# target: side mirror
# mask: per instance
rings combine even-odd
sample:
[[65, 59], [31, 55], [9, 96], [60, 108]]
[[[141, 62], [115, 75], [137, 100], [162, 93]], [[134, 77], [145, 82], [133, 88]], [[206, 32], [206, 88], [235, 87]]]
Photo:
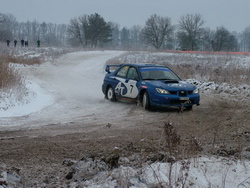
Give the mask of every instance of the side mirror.
[[110, 67], [111, 66], [107, 65], [105, 70], [109, 75], [110, 71]]

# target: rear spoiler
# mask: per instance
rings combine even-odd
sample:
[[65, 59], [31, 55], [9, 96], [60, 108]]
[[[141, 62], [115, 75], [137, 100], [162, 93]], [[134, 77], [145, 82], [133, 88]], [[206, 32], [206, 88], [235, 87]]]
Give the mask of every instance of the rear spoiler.
[[110, 73], [114, 71], [114, 69], [115, 71], [117, 67], [121, 67], [121, 64], [117, 64], [119, 65], [106, 65], [106, 67], [105, 71], [108, 73]]

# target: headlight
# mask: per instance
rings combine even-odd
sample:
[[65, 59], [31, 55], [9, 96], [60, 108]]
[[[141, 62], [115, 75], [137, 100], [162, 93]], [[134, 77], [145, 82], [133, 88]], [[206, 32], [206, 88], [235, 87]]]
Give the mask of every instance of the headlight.
[[199, 93], [199, 89], [197, 87], [193, 92], [194, 94], [198, 94]]
[[166, 89], [156, 88], [156, 91], [161, 94], [170, 94], [169, 91], [165, 90]]

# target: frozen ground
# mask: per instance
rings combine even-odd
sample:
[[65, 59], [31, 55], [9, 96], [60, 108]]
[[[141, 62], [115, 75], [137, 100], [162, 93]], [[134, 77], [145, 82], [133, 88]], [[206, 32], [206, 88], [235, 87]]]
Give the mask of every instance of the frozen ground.
[[[21, 187], [117, 187], [168, 187], [170, 173], [173, 187], [221, 187], [250, 187], [249, 137], [250, 133], [249, 122], [249, 103], [246, 99], [249, 95], [249, 86], [231, 86], [227, 84], [218, 85], [213, 82], [206, 82], [195, 79], [189, 82], [196, 82], [202, 91], [202, 105], [196, 108], [191, 112], [178, 113], [174, 110], [159, 110], [148, 112], [133, 104], [120, 102], [114, 103], [105, 100], [101, 90], [102, 81], [105, 74], [104, 69], [106, 61], [123, 53], [118, 51], [91, 51], [66, 54], [55, 61], [50, 61], [38, 66], [19, 66], [21, 73], [26, 76], [26, 85], [29, 92], [23, 100], [16, 100], [14, 94], [0, 100], [0, 187], [16, 186]], [[154, 159], [162, 150], [160, 142], [165, 139], [161, 132], [165, 121], [173, 121], [185, 141], [191, 134], [204, 142], [204, 152], [197, 155], [184, 163], [178, 162], [173, 164], [172, 174], [170, 172], [170, 163], [164, 163]], [[116, 153], [116, 147], [119, 151], [118, 167], [111, 169], [107, 162], [108, 158]], [[211, 154], [218, 154], [219, 150], [227, 153], [232, 150], [235, 155], [229, 157], [215, 157]], [[61, 165], [66, 158], [71, 158], [69, 165]], [[66, 175], [72, 171], [70, 178]], [[96, 166], [100, 170], [93, 170]], [[234, 98], [240, 94], [242, 97]], [[87, 168], [89, 172], [83, 170]]]
[[[69, 122], [74, 118], [74, 122], [85, 117], [84, 119], [93, 118], [92, 116], [99, 118], [114, 110], [109, 105], [104, 99], [101, 89], [102, 81], [105, 74], [104, 71], [105, 61], [118, 55], [122, 52], [99, 52], [77, 52], [64, 56], [52, 64], [48, 62], [38, 66], [20, 67], [22, 74], [26, 75], [26, 82], [29, 93], [26, 98], [22, 99], [23, 103], [19, 101], [15, 104], [11, 101], [15, 97], [14, 95], [9, 99], [4, 99], [0, 107], [1, 126], [36, 126]], [[123, 107], [117, 110], [125, 111]]]

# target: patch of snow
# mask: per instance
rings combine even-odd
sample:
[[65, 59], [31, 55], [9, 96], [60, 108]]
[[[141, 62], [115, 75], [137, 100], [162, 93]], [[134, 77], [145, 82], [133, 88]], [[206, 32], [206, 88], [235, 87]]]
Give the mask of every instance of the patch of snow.
[[[42, 110], [45, 107], [53, 103], [55, 101], [54, 100], [53, 96], [48, 93], [44, 90], [36, 83], [32, 81], [26, 81], [26, 85], [27, 89], [28, 92], [26, 96], [19, 100], [16, 100], [16, 95], [10, 95], [2, 92], [0, 98], [2, 99], [0, 102], [0, 117], [11, 117], [24, 116], [30, 114], [30, 113]], [[9, 97], [4, 97], [4, 96], [8, 96]]]
[[[154, 187], [167, 187], [171, 185], [176, 188], [187, 187], [193, 188], [212, 187], [225, 187], [229, 188], [240, 187], [250, 187], [250, 161], [239, 161], [226, 158], [204, 157], [199, 158], [194, 158], [187, 160], [177, 162], [170, 165], [170, 163], [164, 163], [158, 162], [150, 164], [142, 164], [142, 168], [132, 168], [128, 166], [121, 166], [112, 170], [100, 171], [90, 179], [86, 181], [81, 181], [81, 171], [85, 172], [85, 168], [79, 168], [83, 162], [81, 162], [80, 166], [75, 166], [78, 172], [73, 176], [73, 180], [69, 187], [80, 186], [89, 188], [100, 187], [104, 188], [127, 187], [139, 188]], [[92, 166], [98, 166], [94, 161]]]

